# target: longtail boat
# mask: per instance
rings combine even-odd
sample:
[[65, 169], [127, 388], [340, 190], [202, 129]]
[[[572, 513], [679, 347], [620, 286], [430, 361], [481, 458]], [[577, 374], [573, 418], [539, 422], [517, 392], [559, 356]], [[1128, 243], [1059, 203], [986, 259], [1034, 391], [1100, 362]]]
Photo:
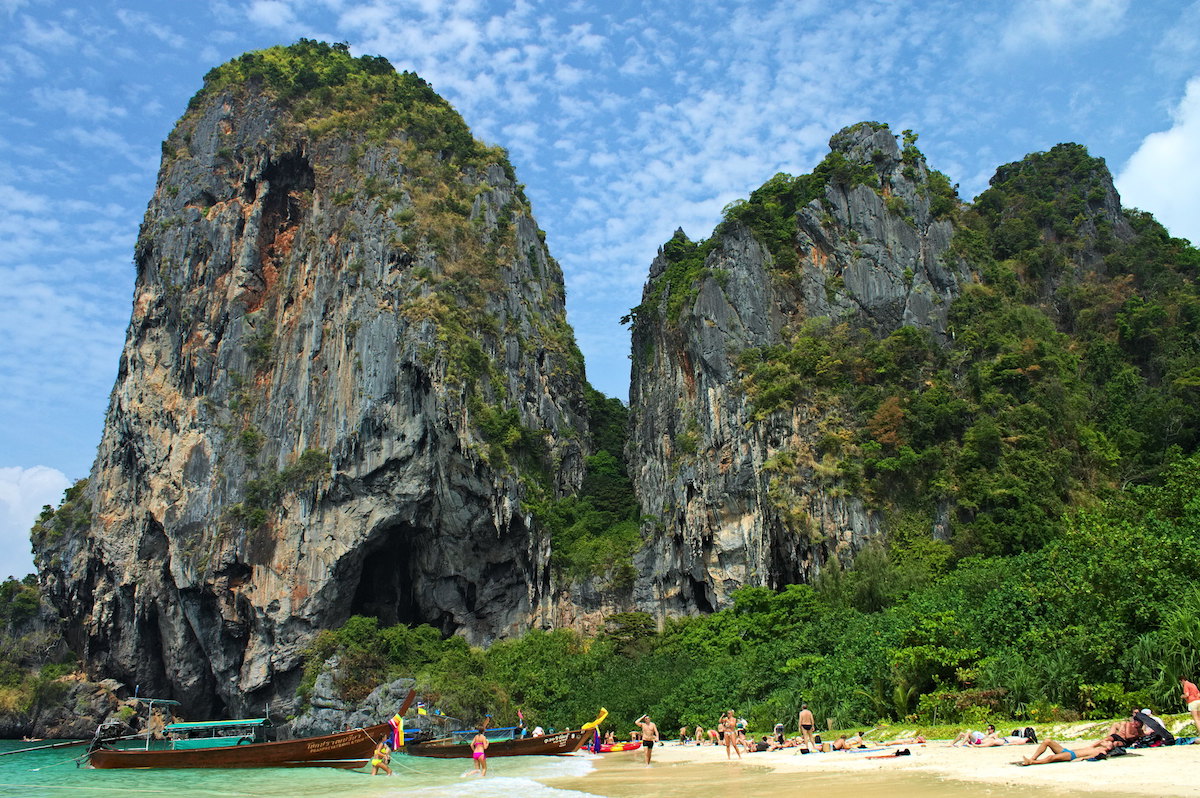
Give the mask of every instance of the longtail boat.
[[[267, 724], [265, 719], [168, 724], [163, 731], [180, 738], [157, 741], [146, 740], [146, 748], [121, 748], [103, 740], [96, 742], [88, 755], [93, 768], [239, 768], [262, 767], [313, 767], [358, 768], [367, 764], [377, 744], [390, 739], [397, 728], [394, 721], [327, 735], [283, 741], [264, 741], [262, 732]], [[411, 690], [396, 714], [401, 717], [412, 703], [415, 693]], [[186, 733], [201, 733], [207, 736], [183, 738]]]
[[[590, 732], [602, 723], [609, 713], [602, 707], [599, 716], [579, 729], [565, 731], [537, 737], [510, 737], [506, 739], [494, 739], [490, 736], [486, 756], [493, 757], [571, 754], [578, 750], [590, 737]], [[439, 758], [468, 758], [472, 756], [471, 738], [481, 730], [485, 735], [510, 734], [521, 727], [509, 727], [504, 729], [480, 730], [469, 730], [445, 737], [406, 745], [404, 750], [408, 755]]]

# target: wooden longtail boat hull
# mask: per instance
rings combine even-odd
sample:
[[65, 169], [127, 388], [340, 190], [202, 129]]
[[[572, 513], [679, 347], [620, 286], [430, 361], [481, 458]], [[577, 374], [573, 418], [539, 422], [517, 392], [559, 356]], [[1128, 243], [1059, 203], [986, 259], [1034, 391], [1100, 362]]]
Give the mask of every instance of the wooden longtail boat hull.
[[[571, 730], [544, 736], [509, 740], [491, 741], [486, 752], [487, 757], [570, 754], [579, 749], [585, 740], [585, 733], [581, 730]], [[410, 755], [439, 758], [471, 758], [473, 751], [468, 741], [437, 740], [425, 743], [407, 745], [401, 750]]]
[[168, 750], [122, 750], [102, 748], [91, 752], [90, 761], [94, 768], [235, 768], [258, 767], [319, 767], [358, 768], [367, 764], [377, 743], [391, 733], [387, 723], [331, 735], [293, 740], [207, 748]]
[[[368, 727], [350, 730], [329, 735], [274, 742], [248, 743], [243, 745], [169, 750], [125, 750], [102, 747], [90, 752], [90, 764], [96, 768], [238, 768], [265, 767], [312, 767], [359, 768], [367, 764], [377, 744], [389, 736], [391, 728], [387, 722]], [[397, 714], [405, 713], [415, 696], [411, 691]]]

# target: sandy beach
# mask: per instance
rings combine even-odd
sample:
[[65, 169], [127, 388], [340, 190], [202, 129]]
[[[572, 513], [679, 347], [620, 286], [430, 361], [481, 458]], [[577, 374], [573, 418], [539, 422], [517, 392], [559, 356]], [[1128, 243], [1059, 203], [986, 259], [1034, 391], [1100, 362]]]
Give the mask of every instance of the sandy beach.
[[839, 798], [843, 796], [949, 798], [983, 786], [987, 795], [1000, 798], [1029, 794], [1031, 790], [1068, 798], [1101, 798], [1120, 795], [1200, 796], [1200, 745], [1138, 750], [1117, 758], [1097, 762], [1081, 761], [1022, 768], [1011, 763], [1035, 752], [1032, 745], [975, 749], [950, 747], [945, 741], [907, 747], [912, 755], [881, 759], [867, 758], [887, 751], [840, 752], [800, 755], [791, 750], [757, 753], [727, 762], [724, 747], [664, 744], [655, 747], [652, 765], [647, 769], [640, 751], [597, 756], [596, 770], [584, 778], [556, 780], [550, 785], [616, 798], [627, 796], [706, 796], [729, 790], [762, 798], [794, 796], [797, 789], [819, 789], [823, 798]]

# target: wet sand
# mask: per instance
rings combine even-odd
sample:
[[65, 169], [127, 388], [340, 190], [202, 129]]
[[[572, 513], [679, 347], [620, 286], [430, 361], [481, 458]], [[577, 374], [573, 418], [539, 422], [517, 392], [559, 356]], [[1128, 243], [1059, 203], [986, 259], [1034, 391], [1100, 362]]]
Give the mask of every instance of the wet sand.
[[595, 758], [596, 771], [584, 777], [546, 781], [551, 786], [615, 798], [652, 795], [667, 798], [699, 798], [720, 793], [753, 795], [757, 798], [794, 798], [798, 789], [817, 790], [823, 798], [940, 798], [983, 793], [992, 798], [1016, 798], [1033, 792], [1065, 798], [1116, 798], [1120, 796], [1200, 796], [1200, 745], [1172, 748], [1146, 749], [1101, 762], [1080, 761], [1022, 768], [1010, 763], [1034, 752], [1034, 746], [1010, 746], [982, 749], [951, 748], [945, 743], [907, 747], [912, 755], [885, 759], [866, 759], [877, 752], [840, 752], [800, 755], [791, 750], [744, 755], [742, 760], [727, 761], [724, 748], [709, 746], [680, 746], [670, 743], [655, 748], [652, 766], [646, 768], [642, 751], [601, 755]]

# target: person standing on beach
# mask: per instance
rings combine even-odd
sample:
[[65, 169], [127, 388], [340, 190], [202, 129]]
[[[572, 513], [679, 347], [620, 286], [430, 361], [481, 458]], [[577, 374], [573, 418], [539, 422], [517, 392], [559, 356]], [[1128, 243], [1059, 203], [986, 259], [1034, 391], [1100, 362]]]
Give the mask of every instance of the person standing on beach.
[[802, 706], [798, 719], [799, 731], [810, 750], [817, 750], [813, 737], [813, 730], [815, 727], [815, 718], [805, 702]]
[[651, 764], [652, 750], [654, 745], [659, 739], [659, 733], [656, 725], [650, 718], [648, 714], [644, 714], [636, 722], [641, 729], [642, 742], [642, 746], [645, 751], [645, 761], [647, 766]]
[[695, 744], [700, 747], [703, 743], [703, 739], [705, 735], [705, 730], [703, 726], [697, 724], [695, 732]]
[[741, 759], [741, 753], [738, 746], [736, 735], [737, 722], [733, 709], [726, 712], [719, 722], [719, 727], [727, 753], [727, 759], [732, 759], [731, 752], [737, 753], [739, 760]]
[[1180, 682], [1183, 694], [1183, 700], [1192, 718], [1198, 734], [1200, 734], [1200, 691], [1195, 684], [1189, 681], [1185, 677], [1180, 677]]

